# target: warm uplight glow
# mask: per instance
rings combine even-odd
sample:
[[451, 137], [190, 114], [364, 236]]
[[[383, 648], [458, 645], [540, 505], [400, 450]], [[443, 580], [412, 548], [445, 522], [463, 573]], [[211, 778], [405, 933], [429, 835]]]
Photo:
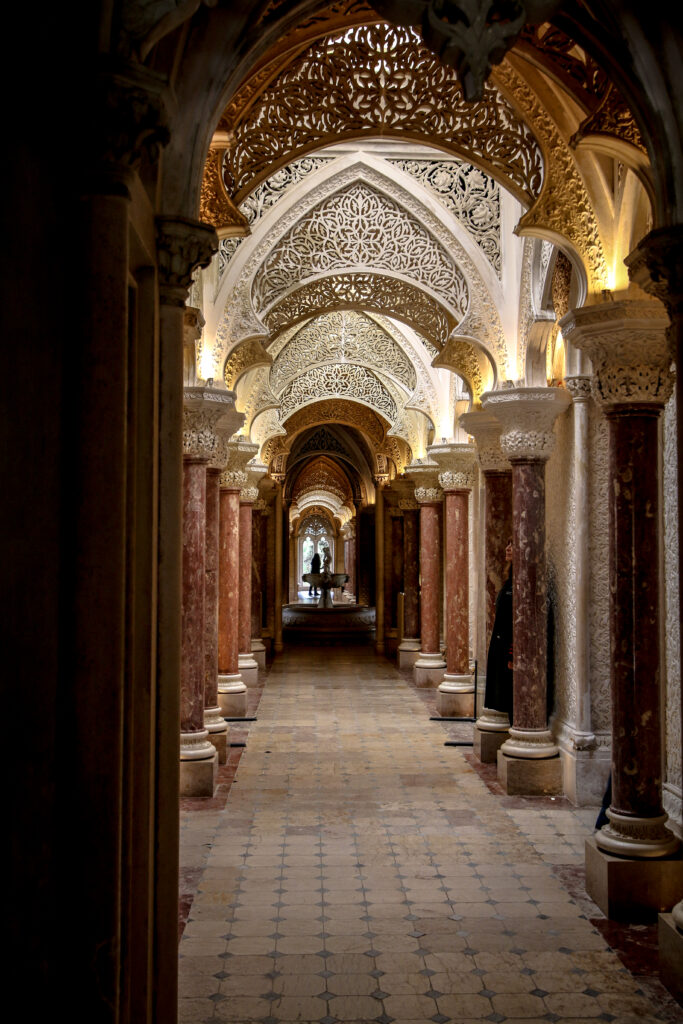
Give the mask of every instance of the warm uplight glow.
[[215, 376], [215, 370], [213, 350], [210, 346], [205, 343], [202, 346], [198, 361], [198, 376], [203, 380], [207, 380]]

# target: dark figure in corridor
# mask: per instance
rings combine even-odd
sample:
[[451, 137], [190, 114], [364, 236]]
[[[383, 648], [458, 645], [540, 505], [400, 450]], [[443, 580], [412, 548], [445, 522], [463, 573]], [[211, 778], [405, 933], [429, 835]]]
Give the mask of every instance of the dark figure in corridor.
[[513, 627], [512, 582], [512, 540], [509, 540], [504, 556], [509, 565], [508, 575], [497, 596], [494, 622], [487, 660], [485, 699], [484, 703], [486, 708], [507, 713], [511, 723], [513, 710], [513, 682], [512, 659]]
[[[321, 563], [319, 552], [316, 552], [312, 555], [310, 573], [320, 573]], [[310, 597], [313, 591], [314, 596], [318, 596], [318, 587], [313, 588], [313, 584], [309, 584], [309, 595]]]

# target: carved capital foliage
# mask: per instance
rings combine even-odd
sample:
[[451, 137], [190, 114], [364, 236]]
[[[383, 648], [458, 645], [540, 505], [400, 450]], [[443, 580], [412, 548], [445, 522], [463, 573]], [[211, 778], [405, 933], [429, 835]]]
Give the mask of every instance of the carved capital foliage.
[[671, 357], [667, 343], [668, 316], [660, 303], [648, 301], [625, 301], [586, 307], [572, 311], [560, 322], [564, 336], [577, 348], [586, 352], [592, 361], [594, 373], [593, 393], [596, 400], [608, 407], [624, 404], [642, 403], [661, 407], [666, 403], [672, 392]]
[[199, 267], [207, 267], [218, 247], [218, 239], [215, 231], [212, 227], [190, 219], [159, 216], [157, 220], [157, 249], [161, 300], [169, 305], [184, 306], [191, 283], [193, 272]]
[[479, 463], [483, 472], [501, 472], [510, 470], [510, 463], [501, 448], [500, 439], [502, 426], [499, 420], [490, 413], [483, 410], [476, 410], [460, 416], [459, 420], [460, 424], [475, 440]]
[[399, 507], [403, 512], [410, 511], [415, 511], [420, 508], [417, 500], [409, 498], [400, 498], [399, 501]]
[[211, 147], [204, 169], [200, 198], [200, 216], [202, 221], [214, 227], [219, 238], [240, 237], [249, 234], [249, 227], [246, 217], [237, 208], [226, 191], [222, 172], [225, 149]]
[[419, 486], [415, 488], [415, 494], [416, 500], [419, 505], [441, 503], [443, 496], [442, 490], [438, 487]]
[[227, 459], [227, 437], [242, 424], [243, 416], [234, 409], [234, 393], [211, 388], [189, 387], [184, 390], [183, 423], [183, 454], [188, 457], [206, 459], [210, 467], [220, 469], [225, 466]]
[[220, 478], [220, 488], [230, 490], [237, 490], [241, 491], [246, 485], [247, 481], [247, 474], [242, 471], [229, 469], [222, 472]]
[[470, 489], [474, 482], [474, 466], [476, 454], [473, 444], [451, 444], [431, 445], [428, 451], [430, 457], [438, 464], [441, 470], [438, 479], [443, 490]]
[[153, 163], [161, 150], [169, 141], [168, 114], [164, 95], [165, 83], [158, 75], [131, 66], [126, 72], [102, 74], [98, 81], [98, 120], [94, 127], [96, 163], [91, 184], [96, 191], [111, 194], [127, 194], [133, 173], [137, 170], [145, 153]]
[[679, 324], [683, 318], [683, 226], [656, 229], [648, 234], [625, 260], [631, 280], [645, 291], [661, 301], [665, 306], [673, 325]]
[[254, 504], [258, 498], [259, 490], [258, 492], [258, 487], [252, 486], [241, 487], [240, 494], [240, 504]]
[[500, 440], [502, 453], [510, 462], [523, 461], [546, 461], [550, 456], [555, 444], [553, 425], [557, 416], [566, 410], [572, 402], [570, 396], [564, 389], [535, 387], [527, 388], [521, 387], [498, 392], [491, 392], [483, 396], [482, 403], [486, 411], [494, 415], [502, 425]]
[[575, 402], [588, 401], [592, 396], [592, 381], [590, 376], [582, 375], [576, 376], [568, 376], [564, 378], [564, 384]]
[[465, 489], [469, 490], [473, 485], [474, 479], [474, 475], [472, 471], [461, 472], [449, 470], [439, 474], [439, 482], [443, 492]]

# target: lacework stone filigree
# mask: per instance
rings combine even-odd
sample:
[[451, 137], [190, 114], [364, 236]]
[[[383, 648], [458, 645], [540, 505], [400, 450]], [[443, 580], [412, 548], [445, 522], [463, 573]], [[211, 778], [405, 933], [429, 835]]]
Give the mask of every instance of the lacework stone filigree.
[[417, 378], [414, 367], [396, 342], [377, 324], [361, 313], [350, 311], [341, 311], [327, 314], [307, 324], [297, 332], [286, 347], [282, 350], [273, 364], [270, 375], [270, 385], [278, 394], [287, 383], [307, 368], [319, 363], [354, 363], [376, 368], [396, 378], [409, 390], [414, 390]]
[[386, 314], [406, 323], [429, 340], [439, 349], [445, 345], [453, 325], [453, 320], [443, 308], [418, 288], [401, 279], [369, 273], [346, 273], [333, 275], [310, 282], [286, 296], [264, 316], [264, 322], [271, 333], [277, 333], [308, 317], [343, 308], [373, 311]]
[[390, 393], [376, 375], [363, 367], [354, 365], [333, 364], [314, 368], [296, 378], [287, 385], [280, 396], [281, 415], [284, 420], [300, 407], [323, 397], [351, 398], [367, 404], [375, 408], [391, 422], [397, 417], [397, 406]]
[[297, 455], [302, 455], [314, 452], [322, 451], [345, 455], [349, 454], [345, 446], [341, 443], [337, 437], [324, 427], [322, 427], [313, 433], [298, 450]]
[[428, 159], [390, 159], [389, 162], [414, 178], [436, 196], [444, 207], [452, 213], [467, 230], [500, 276], [502, 267], [500, 215], [500, 187], [493, 179], [477, 168], [456, 160]]
[[383, 441], [385, 433], [385, 422], [382, 416], [373, 410], [352, 400], [331, 398], [321, 400], [296, 411], [287, 420], [285, 425], [289, 436], [294, 437], [305, 428], [324, 423], [338, 423], [356, 428], [366, 435], [373, 447], [377, 448]]
[[349, 268], [385, 271], [407, 277], [440, 296], [444, 303], [462, 317], [468, 307], [468, 291], [465, 277], [448, 252], [423, 225], [392, 199], [362, 182], [357, 182], [317, 204], [283, 236], [262, 264], [253, 281], [252, 296], [255, 309], [260, 313], [273, 305], [290, 289], [321, 273], [343, 272]]
[[501, 93], [487, 84], [479, 104], [466, 103], [457, 75], [424, 46], [414, 30], [382, 24], [365, 25], [318, 41], [297, 57], [265, 89], [234, 128], [236, 142], [225, 158], [224, 177], [227, 190], [239, 203], [273, 168], [330, 141], [367, 134], [400, 137], [424, 137], [506, 179], [517, 196], [529, 206], [541, 188], [542, 157], [533, 135]]

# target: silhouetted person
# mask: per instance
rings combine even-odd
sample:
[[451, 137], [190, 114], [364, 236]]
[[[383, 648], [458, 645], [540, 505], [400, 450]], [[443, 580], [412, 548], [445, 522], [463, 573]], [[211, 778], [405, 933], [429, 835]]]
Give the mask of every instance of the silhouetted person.
[[[321, 565], [320, 554], [317, 552], [312, 555], [310, 573], [320, 573]], [[309, 595], [310, 597], [313, 591], [313, 596], [319, 596], [317, 586], [315, 587], [311, 584], [309, 584]]]
[[513, 711], [513, 687], [512, 654], [513, 632], [512, 587], [512, 539], [506, 547], [505, 558], [509, 565], [508, 576], [496, 598], [495, 617], [488, 654], [484, 706], [489, 709], [507, 713], [512, 725]]

